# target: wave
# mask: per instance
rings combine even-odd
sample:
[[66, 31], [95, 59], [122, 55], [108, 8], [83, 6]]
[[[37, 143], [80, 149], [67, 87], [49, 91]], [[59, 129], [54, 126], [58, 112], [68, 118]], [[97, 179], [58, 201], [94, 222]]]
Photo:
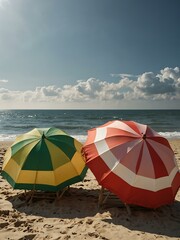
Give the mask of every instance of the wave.
[[12, 134], [14, 135], [0, 134], [0, 141], [14, 141], [17, 136], [17, 135]]
[[176, 132], [159, 132], [160, 135], [166, 138], [170, 139], [174, 138], [175, 139], [180, 139], [180, 132], [174, 131]]
[[[159, 132], [160, 135], [168, 139], [180, 139], [180, 132], [174, 131], [176, 132]], [[18, 135], [12, 134], [11, 135], [5, 134], [0, 134], [0, 141], [14, 141], [15, 139]], [[79, 141], [79, 142], [84, 143], [86, 141], [87, 137], [87, 135], [74, 134], [70, 135]]]

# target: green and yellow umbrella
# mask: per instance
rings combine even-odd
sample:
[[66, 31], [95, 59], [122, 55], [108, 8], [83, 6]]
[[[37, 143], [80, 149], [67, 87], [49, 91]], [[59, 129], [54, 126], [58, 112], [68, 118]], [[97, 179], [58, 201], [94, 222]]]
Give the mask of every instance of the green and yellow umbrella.
[[11, 185], [15, 189], [37, 190], [50, 191], [58, 191], [72, 184], [83, 180], [85, 176], [87, 169], [86, 165], [81, 153], [82, 144], [61, 130], [56, 128], [46, 128], [44, 129], [36, 128], [31, 131], [17, 137], [12, 146], [6, 152], [2, 169], [2, 175]]

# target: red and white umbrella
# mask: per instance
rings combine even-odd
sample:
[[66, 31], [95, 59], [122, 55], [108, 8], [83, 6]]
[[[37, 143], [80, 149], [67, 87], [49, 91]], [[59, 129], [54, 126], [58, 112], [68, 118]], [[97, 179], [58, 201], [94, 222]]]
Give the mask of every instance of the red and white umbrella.
[[174, 153], [170, 146], [168, 140], [164, 138], [156, 132], [146, 125], [131, 121], [111, 121], [99, 127], [89, 130], [87, 140], [82, 149], [84, 155], [88, 166], [95, 176], [99, 184], [119, 197], [121, 201], [127, 204], [133, 204], [151, 208], [156, 208], [173, 202], [176, 194], [180, 186], [180, 173], [176, 162]]

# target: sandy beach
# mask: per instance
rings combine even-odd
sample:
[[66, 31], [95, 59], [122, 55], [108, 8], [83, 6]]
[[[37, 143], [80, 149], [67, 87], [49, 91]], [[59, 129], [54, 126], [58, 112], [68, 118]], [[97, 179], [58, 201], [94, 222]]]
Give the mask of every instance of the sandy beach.
[[[175, 202], [171, 205], [165, 206], [155, 210], [152, 210], [139, 207], [131, 207], [132, 214], [128, 215], [126, 208], [120, 201], [111, 195], [101, 209], [98, 209], [98, 196], [100, 187], [89, 169], [84, 181], [71, 186], [69, 191], [58, 201], [55, 197], [40, 199], [34, 198], [32, 203], [25, 204], [24, 191], [17, 190], [13, 190], [11, 186], [0, 176], [0, 239], [7, 239], [11, 240], [22, 239], [36, 239], [40, 240], [47, 239], [92, 239], [117, 240], [121, 239], [125, 240], [130, 239], [139, 240], [151, 240], [180, 239], [180, 189], [177, 194]], [[171, 140], [170, 143], [175, 153], [179, 168], [180, 168], [180, 140]], [[3, 158], [7, 148], [12, 143], [8, 142], [0, 142], [0, 169], [2, 168]]]

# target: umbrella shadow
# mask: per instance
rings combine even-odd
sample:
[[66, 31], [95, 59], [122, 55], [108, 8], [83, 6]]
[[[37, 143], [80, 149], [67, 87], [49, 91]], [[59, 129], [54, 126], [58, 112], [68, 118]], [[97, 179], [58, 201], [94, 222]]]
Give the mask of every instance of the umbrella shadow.
[[131, 206], [131, 210], [132, 214], [128, 216], [126, 210], [123, 206], [123, 205], [115, 207], [115, 204], [112, 208], [112, 205], [106, 204], [105, 208], [111, 213], [111, 219], [103, 219], [104, 222], [111, 224], [117, 225], [121, 225], [131, 230], [141, 231], [143, 233], [147, 232], [150, 233], [160, 235], [164, 235], [170, 237], [180, 237], [180, 203], [179, 201], [175, 201], [172, 205], [167, 205], [159, 208], [155, 210], [136, 206]]
[[131, 215], [129, 215], [125, 206], [120, 202], [118, 198], [109, 198], [103, 205], [101, 209], [98, 209], [98, 204], [99, 188], [95, 189], [90, 189], [71, 187], [69, 191], [64, 194], [60, 200], [55, 200], [57, 198], [47, 199], [44, 193], [44, 198], [36, 199], [35, 197], [30, 204], [26, 204], [24, 195], [21, 193], [8, 197], [7, 200], [11, 202], [13, 206], [13, 208], [20, 212], [24, 213], [28, 215], [32, 215], [40, 217], [55, 218], [70, 219], [79, 218], [92, 217], [99, 213], [109, 212], [111, 217], [111, 218], [103, 218], [100, 220], [109, 224], [120, 225], [125, 227], [130, 230], [140, 231], [144, 234], [146, 232], [159, 235], [164, 235], [170, 237], [180, 237], [180, 202], [176, 201], [171, 205], [164, 206], [155, 210], [145, 208], [136, 206], [131, 206]]
[[17, 194], [13, 196], [8, 197], [7, 200], [10, 201], [13, 206], [13, 208], [20, 212], [37, 216], [52, 218], [66, 218], [66, 219], [90, 217], [96, 215], [98, 211], [98, 203], [97, 205], [98, 199], [99, 189], [92, 189], [76, 188], [72, 187], [66, 192], [65, 192], [61, 199], [57, 199], [54, 193], [54, 198], [48, 198], [48, 193], [42, 193], [42, 197], [38, 198], [34, 197], [31, 203], [26, 203], [24, 193]]

